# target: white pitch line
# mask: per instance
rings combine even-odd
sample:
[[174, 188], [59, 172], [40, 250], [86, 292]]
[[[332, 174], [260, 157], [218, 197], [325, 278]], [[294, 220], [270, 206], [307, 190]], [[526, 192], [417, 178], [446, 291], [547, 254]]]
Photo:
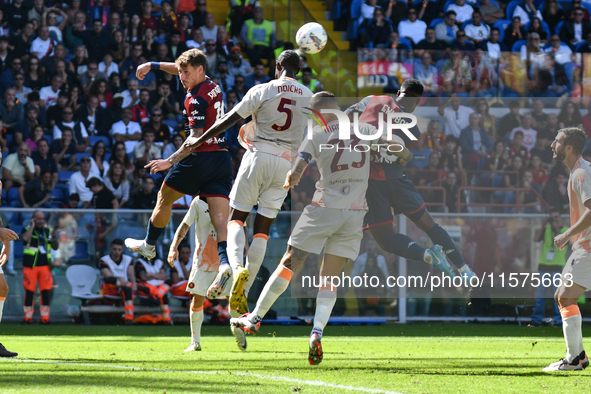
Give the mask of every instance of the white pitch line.
[[114, 369], [133, 370], [151, 372], [159, 372], [180, 373], [197, 374], [210, 375], [226, 373], [230, 373], [234, 375], [271, 380], [288, 382], [314, 386], [327, 387], [352, 391], [357, 392], [361, 392], [381, 394], [403, 394], [403, 393], [363, 387], [335, 384], [319, 381], [298, 379], [281, 376], [268, 375], [246, 372], [240, 372], [227, 370], [221, 371], [179, 370], [151, 368], [135, 367], [131, 366], [104, 364], [64, 362], [59, 361], [24, 359], [12, 358], [7, 360], [28, 363], [80, 366], [93, 367], [105, 367]]

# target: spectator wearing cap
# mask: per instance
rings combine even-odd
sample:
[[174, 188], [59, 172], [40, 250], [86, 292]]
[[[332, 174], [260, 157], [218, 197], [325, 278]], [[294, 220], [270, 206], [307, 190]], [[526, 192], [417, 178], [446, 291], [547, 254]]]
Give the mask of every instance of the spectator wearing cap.
[[17, 152], [11, 154], [7, 156], [2, 165], [2, 180], [4, 189], [8, 192], [13, 187], [19, 187], [35, 177], [35, 171], [33, 159], [30, 156], [30, 152], [28, 144], [23, 141], [18, 147]]
[[455, 0], [455, 2], [448, 7], [447, 11], [452, 11], [452, 10], [456, 12], [456, 24], [461, 24], [466, 21], [470, 20], [474, 11], [471, 5], [465, 4], [465, 0]]
[[[191, 35], [191, 39], [186, 42], [186, 44], [189, 49], [194, 48], [196, 48], [200, 50], [205, 51], [205, 48], [206, 42], [203, 37], [203, 33], [201, 29], [197, 28], [192, 31]], [[201, 1], [203, 0], [199, 0], [197, 1]]]
[[157, 146], [162, 149], [169, 143], [171, 136], [172, 128], [163, 122], [163, 112], [161, 108], [155, 107], [152, 110], [152, 115], [149, 121], [142, 128], [142, 132], [144, 133], [149, 130], [153, 131], [155, 136], [154, 143]]
[[167, 56], [172, 59], [177, 59], [181, 54], [189, 49], [185, 43], [181, 41], [181, 32], [177, 29], [171, 31], [170, 35], [170, 39], [168, 43], [168, 52]]
[[228, 64], [228, 70], [229, 74], [235, 77], [238, 75], [244, 76], [253, 73], [252, 68], [248, 60], [243, 59], [242, 57], [240, 48], [237, 46], [231, 47], [231, 53], [230, 60]]
[[265, 83], [270, 81], [270, 78], [265, 71], [265, 67], [263, 63], [259, 62], [254, 65], [254, 72], [250, 74], [245, 76], [245, 83], [249, 89], [257, 85]]
[[424, 21], [417, 19], [417, 12], [414, 8], [410, 8], [407, 12], [408, 20], [403, 20], [399, 23], [398, 28], [398, 32], [401, 37], [405, 37], [409, 39], [414, 46], [424, 39], [427, 27], [426, 23]]
[[451, 10], [446, 12], [445, 16], [445, 20], [439, 23], [435, 26], [436, 36], [437, 39], [445, 41], [449, 43], [453, 41], [459, 28], [456, 24], [456, 20], [457, 14], [455, 11]]
[[249, 58], [252, 62], [256, 62], [263, 58], [271, 60], [273, 59], [273, 51], [276, 46], [276, 38], [275, 27], [270, 21], [263, 19], [264, 13], [264, 9], [258, 6], [254, 8], [254, 17], [245, 21], [241, 29], [240, 37], [245, 45]]
[[141, 128], [139, 123], [132, 121], [132, 108], [124, 108], [121, 114], [122, 120], [114, 124], [111, 129], [110, 133], [113, 139], [117, 142], [124, 142], [125, 144], [127, 154], [132, 153], [136, 145], [141, 138]]
[[224, 60], [219, 62], [218, 69], [218, 73], [213, 76], [218, 78], [220, 83], [219, 84], [223, 92], [226, 92], [233, 87], [234, 83], [234, 76], [228, 73], [228, 63]]
[[215, 25], [215, 19], [214, 14], [208, 12], [205, 16], [205, 20], [204, 25], [198, 27], [202, 30], [204, 38], [206, 41], [211, 39], [215, 41], [217, 37], [217, 30], [219, 26]]
[[530, 22], [533, 17], [538, 17], [542, 22], [543, 18], [541, 11], [534, 6], [534, 0], [524, 0], [523, 4], [520, 4], [515, 7], [512, 17], [519, 16], [521, 21], [522, 26], [526, 25]]
[[562, 41], [568, 44], [574, 51], [576, 44], [586, 39], [591, 31], [591, 23], [584, 20], [584, 9], [581, 7], [575, 7], [573, 14], [573, 18], [565, 21], [560, 31], [560, 37]]
[[90, 157], [83, 157], [80, 161], [80, 170], [72, 174], [69, 180], [69, 191], [70, 195], [76, 193], [80, 196], [81, 202], [85, 204], [85, 205], [91, 201], [93, 197], [93, 193], [87, 186], [87, 181], [91, 178], [96, 176], [90, 174], [91, 162]]

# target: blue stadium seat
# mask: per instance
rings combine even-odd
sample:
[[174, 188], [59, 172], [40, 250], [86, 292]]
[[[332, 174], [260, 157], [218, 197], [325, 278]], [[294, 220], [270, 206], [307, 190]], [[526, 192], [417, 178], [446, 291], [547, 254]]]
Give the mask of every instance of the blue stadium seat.
[[525, 3], [521, 0], [513, 0], [508, 3], [508, 4], [505, 11], [505, 16], [506, 14], [507, 18], [512, 18], [515, 9], [518, 5], [522, 5]]
[[[499, 8], [500, 6], [499, 2], [495, 1], [496, 0], [491, 0], [490, 3], [492, 5], [497, 5]], [[480, 8], [481, 4], [480, 0], [478, 3], [477, 1], [475, 8]]]
[[333, 21], [340, 19], [341, 15], [341, 2], [339, 1], [337, 1], [333, 3], [331, 13], [331, 17]]
[[170, 127], [174, 129], [175, 128], [178, 126], [178, 122], [174, 120], [163, 120], [163, 124], [164, 123]]
[[107, 162], [108, 162], [111, 156], [111, 153], [105, 153], [104, 158]]
[[470, 20], [467, 20], [462, 23], [461, 30], [465, 30], [465, 29], [467, 25], [472, 23], [472, 22], [471, 18]]
[[522, 46], [527, 44], [529, 42], [526, 40], [519, 40], [515, 42], [511, 50], [513, 52], [520, 52]]
[[412, 43], [408, 38], [404, 37], [400, 37], [399, 40], [400, 43], [403, 44], [407, 45], [411, 50], [413, 47]]
[[58, 181], [63, 183], [67, 183], [74, 172], [75, 171], [58, 171]]
[[[23, 259], [24, 249], [23, 241], [20, 239], [14, 241], [13, 248], [14, 258], [17, 259]], [[20, 232], [19, 235], [20, 237]]]
[[499, 41], [503, 41], [505, 30], [511, 23], [511, 19], [498, 19], [493, 25], [493, 27], [497, 27], [500, 31], [500, 36]]
[[560, 32], [562, 27], [564, 23], [564, 21], [559, 21], [561, 22], [558, 22], [555, 28], [554, 34], [560, 35]]
[[[575, 48], [574, 52], [579, 52], [580, 48], [584, 47], [587, 43], [584, 41], [582, 41], [576, 44]], [[566, 43], [561, 42], [561, 45], [566, 45]]]
[[5, 189], [3, 188], [1, 192], [1, 197], [2, 203], [4, 206], [7, 202], [7, 194]]
[[19, 237], [21, 236], [23, 228], [24, 228], [23, 225], [17, 224], [13, 224], [11, 225], [10, 226], [11, 231], [12, 230], [19, 235]]
[[98, 141], [102, 141], [108, 149], [111, 145], [111, 142], [109, 138], [105, 136], [90, 136], [89, 139], [91, 147], [95, 145]]
[[446, 20], [444, 19], [446, 18], [435, 18], [430, 22], [429, 26], [434, 28], [436, 25]]
[[2, 161], [4, 161], [9, 154], [7, 152], [3, 151], [2, 152]]
[[358, 20], [354, 20], [348, 23], [347, 32], [347, 40], [353, 40], [357, 38], [358, 30]]
[[44, 134], [44, 135], [43, 139], [44, 137], [48, 142], [48, 144], [52, 145], [51, 144], [53, 140], [53, 136], [49, 134]]
[[77, 153], [76, 158], [77, 165], [78, 164], [80, 164], [81, 159], [85, 157], [90, 157], [90, 153]]
[[455, 0], [447, 0], [443, 8], [444, 9], [444, 13], [448, 11], [448, 8], [450, 5], [455, 3]]
[[362, 0], [353, 0], [351, 3], [350, 13], [350, 17], [354, 20], [357, 20], [361, 15], [361, 10]]
[[62, 205], [65, 203], [64, 199], [64, 195], [62, 190], [61, 189], [53, 188], [50, 194], [50, 199], [52, 203], [61, 203]]
[[7, 134], [6, 138], [7, 142], [7, 144], [9, 147], [12, 141], [13, 137], [13, 135], [12, 134]]
[[75, 243], [75, 254], [69, 259], [69, 263], [73, 264], [81, 262], [88, 261], [90, 256], [89, 251], [89, 246], [86, 240], [77, 239]]
[[[551, 32], [547, 23], [543, 21], [542, 22], [542, 27], [548, 36], [548, 40], [550, 39], [551, 33]], [[526, 31], [529, 31], [529, 29], [531, 25], [531, 21], [530, 21], [524, 27]]]
[[156, 182], [162, 178], [163, 176], [160, 172], [155, 174], [149, 174], [149, 173], [146, 175], [150, 177]]
[[20, 201], [20, 197], [19, 195], [18, 188], [17, 187], [13, 187], [9, 190], [8, 195], [8, 204], [9, 204], [14, 201]]
[[573, 75], [574, 67], [574, 63], [570, 62], [564, 64], [565, 71], [567, 78], [569, 82], [568, 87], [571, 88], [572, 86]]

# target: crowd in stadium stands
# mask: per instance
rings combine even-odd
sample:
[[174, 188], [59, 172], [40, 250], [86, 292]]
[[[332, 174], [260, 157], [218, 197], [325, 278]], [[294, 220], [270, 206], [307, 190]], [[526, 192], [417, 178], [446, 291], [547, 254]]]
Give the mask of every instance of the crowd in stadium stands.
[[[229, 1], [229, 13], [223, 26], [215, 25], [214, 15], [208, 12], [206, 0], [66, 0], [0, 0], [0, 145], [3, 157], [2, 173], [4, 205], [15, 207], [61, 207], [67, 204], [69, 195], [77, 195], [80, 207], [150, 209], [154, 207], [158, 190], [165, 174], [149, 175], [142, 167], [151, 160], [168, 157], [180, 147], [186, 136], [183, 126], [183, 111], [185, 92], [177, 76], [160, 71], [149, 72], [141, 82], [135, 76], [137, 66], [147, 61], [171, 62], [187, 49], [198, 48], [207, 54], [207, 75], [222, 87], [227, 112], [254, 86], [269, 81], [274, 72], [274, 57], [291, 43], [277, 48], [274, 25], [264, 18], [264, 10], [252, 1]], [[237, 140], [238, 131], [243, 122], [239, 122], [226, 133], [236, 170], [244, 152]], [[304, 83], [318, 90], [322, 88], [308, 67], [301, 76]], [[189, 206], [186, 198], [176, 206]]]

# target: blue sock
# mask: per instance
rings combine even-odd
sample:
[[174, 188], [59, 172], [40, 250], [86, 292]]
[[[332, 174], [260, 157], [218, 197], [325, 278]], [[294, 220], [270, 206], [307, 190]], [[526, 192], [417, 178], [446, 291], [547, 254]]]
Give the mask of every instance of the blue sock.
[[428, 231], [427, 234], [433, 243], [442, 246], [447, 258], [458, 268], [462, 267], [466, 264], [457, 246], [450, 236], [446, 230], [436, 223], [435, 226]]
[[220, 265], [229, 264], [229, 262], [226, 249], [227, 245], [227, 241], [220, 241], [222, 242], [218, 242], [218, 253], [220, 261]]
[[147, 231], [147, 235], [145, 239], [145, 240], [148, 245], [155, 246], [159, 238], [163, 232], [165, 228], [160, 228], [156, 227], [153, 225], [151, 220], [150, 219], [148, 224]]
[[385, 250], [389, 252], [410, 260], [416, 260], [423, 261], [426, 249], [417, 244], [409, 237], [403, 234], [392, 234], [388, 239], [385, 246], [386, 248]]

